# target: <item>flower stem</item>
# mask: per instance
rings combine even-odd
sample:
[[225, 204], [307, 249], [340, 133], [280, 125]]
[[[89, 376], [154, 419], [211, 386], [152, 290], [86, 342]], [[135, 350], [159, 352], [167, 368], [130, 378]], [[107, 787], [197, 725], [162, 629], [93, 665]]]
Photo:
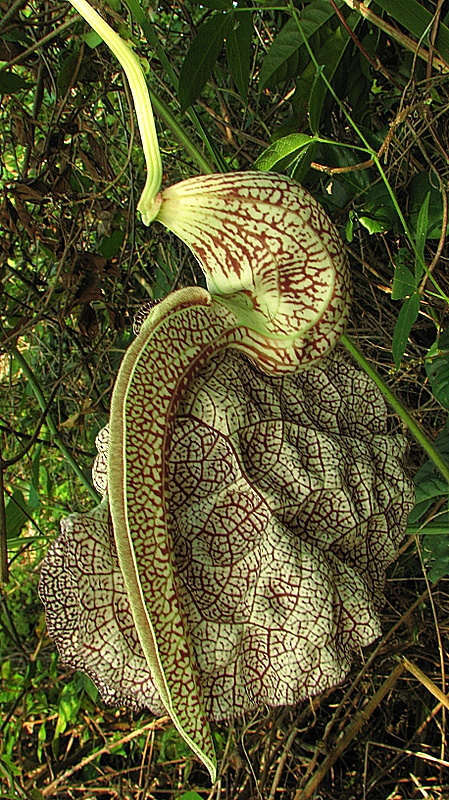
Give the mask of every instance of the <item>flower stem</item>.
[[90, 5], [86, 0], [70, 0], [73, 6], [104, 41], [118, 59], [126, 74], [132, 94], [147, 167], [147, 179], [137, 207], [141, 213], [144, 224], [148, 225], [156, 217], [161, 201], [159, 195], [162, 179], [162, 165], [152, 108], [147, 86], [139, 59], [128, 45]]

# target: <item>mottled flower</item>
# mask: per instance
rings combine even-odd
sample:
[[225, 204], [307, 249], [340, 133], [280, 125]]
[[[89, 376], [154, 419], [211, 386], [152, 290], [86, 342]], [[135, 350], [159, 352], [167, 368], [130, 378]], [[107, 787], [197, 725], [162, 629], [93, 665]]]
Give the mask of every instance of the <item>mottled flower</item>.
[[[404, 437], [386, 434], [386, 404], [371, 381], [337, 352], [303, 373], [268, 378], [238, 352], [225, 350], [211, 358], [185, 392], [175, 422], [169, 464], [169, 521], [175, 572], [207, 717], [217, 720], [229, 719], [263, 703], [271, 705], [291, 704], [340, 683], [348, 671], [353, 651], [372, 642], [379, 635], [385, 568], [395, 559], [413, 501], [412, 486], [403, 469]], [[147, 708], [158, 714], [166, 711], [138, 639], [117, 555], [106, 499], [88, 514], [73, 514], [62, 522], [62, 534], [51, 547], [42, 570], [41, 596], [46, 606], [48, 627], [65, 663], [89, 673], [107, 702]], [[106, 493], [107, 429], [98, 437], [99, 452], [94, 471], [97, 487]], [[139, 564], [152, 580], [154, 568], [151, 559]], [[182, 659], [176, 676], [176, 656], [174, 678], [183, 686]], [[154, 607], [162, 610], [155, 580]]]

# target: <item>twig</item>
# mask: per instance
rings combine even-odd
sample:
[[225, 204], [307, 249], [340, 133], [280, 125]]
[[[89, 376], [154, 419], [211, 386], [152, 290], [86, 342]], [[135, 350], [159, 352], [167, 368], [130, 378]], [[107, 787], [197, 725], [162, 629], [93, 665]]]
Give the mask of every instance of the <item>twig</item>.
[[164, 725], [171, 720], [169, 717], [161, 717], [151, 722], [115, 741], [107, 744], [83, 759], [73, 767], [67, 770], [60, 775], [46, 787], [41, 790], [42, 796], [47, 797], [52, 795], [59, 784], [80, 770], [103, 754], [110, 754], [117, 748], [137, 737], [149, 730], [153, 730]]
[[423, 684], [445, 708], [449, 709], [449, 698], [421, 669], [404, 657], [403, 656], [402, 662], [403, 666]]
[[303, 789], [299, 789], [294, 796], [294, 800], [309, 800], [322, 781], [327, 773], [349, 745], [387, 694], [395, 685], [405, 668], [405, 664], [401, 662], [395, 668], [363, 710], [359, 712], [356, 718], [348, 727], [345, 733], [322, 763], [315, 773]]
[[279, 761], [271, 787], [269, 797], [268, 795], [268, 800], [274, 800], [275, 796], [276, 790], [280, 781], [283, 770], [290, 750], [292, 745], [295, 738], [298, 733], [298, 729], [294, 727], [287, 739], [286, 743]]
[[426, 62], [426, 65], [430, 60], [434, 67], [439, 69], [443, 72], [449, 72], [449, 64], [443, 59], [430, 52], [411, 39], [389, 23], [377, 15], [359, 0], [343, 0], [350, 8], [358, 13], [400, 44], [406, 49], [418, 56]]
[[71, 19], [62, 24], [36, 42], [7, 63], [0, 67], [0, 73], [19, 63], [40, 48], [59, 36], [60, 34], [73, 25], [74, 19]]
[[9, 579], [8, 562], [7, 541], [6, 518], [4, 482], [4, 468], [3, 459], [1, 459], [0, 466], [0, 585], [7, 583]]

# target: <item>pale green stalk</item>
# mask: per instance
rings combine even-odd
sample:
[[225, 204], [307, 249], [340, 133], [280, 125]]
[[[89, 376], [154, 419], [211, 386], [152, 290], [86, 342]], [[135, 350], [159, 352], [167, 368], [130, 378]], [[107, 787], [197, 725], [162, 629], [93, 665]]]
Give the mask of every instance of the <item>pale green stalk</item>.
[[159, 193], [162, 181], [162, 165], [152, 108], [148, 90], [140, 62], [134, 52], [123, 40], [90, 5], [86, 0], [70, 0], [73, 6], [104, 41], [118, 59], [126, 74], [132, 94], [147, 167], [147, 176], [145, 185], [137, 207], [141, 214], [144, 224], [148, 225], [157, 215], [161, 201]]

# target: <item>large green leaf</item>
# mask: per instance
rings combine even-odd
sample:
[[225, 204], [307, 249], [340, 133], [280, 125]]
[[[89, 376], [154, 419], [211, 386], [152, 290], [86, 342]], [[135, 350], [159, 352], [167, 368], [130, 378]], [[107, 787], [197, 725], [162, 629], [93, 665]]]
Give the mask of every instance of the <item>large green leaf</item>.
[[0, 74], [0, 94], [12, 94], [24, 89], [30, 88], [32, 84], [26, 81], [19, 75], [13, 72], [4, 72]]
[[[328, 91], [323, 75], [327, 78], [327, 81], [332, 81], [340, 65], [351, 37], [343, 27], [339, 26], [335, 31], [328, 32], [321, 45], [317, 48], [315, 53], [318, 64], [318, 71], [314, 63], [310, 61], [298, 80], [293, 104], [300, 120], [305, 117], [307, 113], [310, 127], [314, 133], [318, 133], [324, 106]], [[355, 30], [360, 23], [361, 19], [357, 14], [351, 14], [347, 21], [349, 26]], [[305, 24], [301, 16], [301, 27], [304, 34], [308, 39], [307, 30], [310, 25]]]
[[[261, 66], [259, 81], [259, 90], [263, 91], [266, 87], [271, 88], [297, 74], [297, 67], [299, 62], [298, 51], [304, 45], [303, 37], [294, 18], [291, 18], [276, 37]], [[314, 0], [300, 13], [301, 25], [305, 35], [309, 40], [332, 17], [334, 11], [330, 3], [326, 0]], [[340, 0], [337, 5], [342, 6]]]
[[226, 42], [226, 53], [229, 67], [235, 84], [239, 93], [244, 101], [247, 97], [251, 66], [251, 45], [253, 30], [253, 23], [251, 11], [245, 11], [234, 15], [234, 26], [228, 31]]
[[225, 39], [230, 30], [233, 23], [233, 13], [216, 13], [204, 22], [200, 27], [187, 53], [180, 72], [178, 93], [182, 113], [186, 110], [198, 97], [211, 75]]
[[297, 27], [296, 20], [291, 18], [276, 37], [266, 56], [262, 64], [259, 77], [259, 90], [262, 91], [266, 88], [273, 88], [278, 84], [292, 77], [297, 73], [298, 63], [298, 52], [303, 42], [301, 35]]
[[447, 496], [449, 487], [443, 479], [431, 475], [415, 485], [415, 505], [408, 519], [408, 524], [413, 524], [418, 522], [428, 510], [433, 502], [438, 498]]
[[393, 336], [392, 349], [394, 361], [397, 369], [398, 368], [404, 354], [410, 332], [413, 325], [417, 318], [420, 305], [420, 296], [417, 291], [409, 297], [405, 301], [399, 313], [395, 327]]

